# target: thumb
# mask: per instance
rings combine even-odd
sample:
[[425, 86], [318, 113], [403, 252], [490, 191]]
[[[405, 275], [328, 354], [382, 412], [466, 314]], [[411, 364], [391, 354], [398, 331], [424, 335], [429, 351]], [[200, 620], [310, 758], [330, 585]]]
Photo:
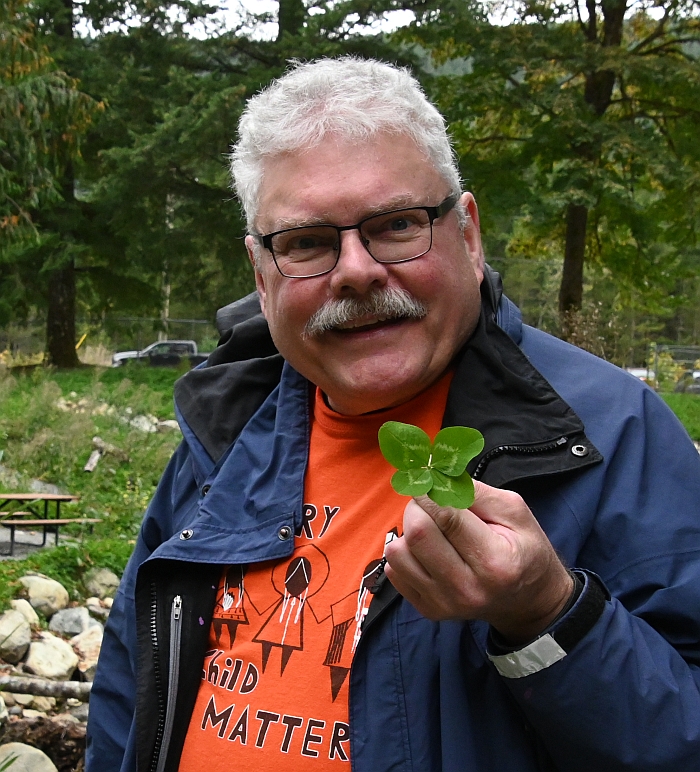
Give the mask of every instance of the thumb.
[[425, 494], [416, 497], [407, 504], [406, 513], [410, 515], [410, 508], [418, 507], [431, 518], [446, 538], [455, 546], [459, 545], [470, 538], [474, 539], [473, 525], [470, 521], [475, 519], [468, 510], [462, 510], [448, 506], [440, 506]]

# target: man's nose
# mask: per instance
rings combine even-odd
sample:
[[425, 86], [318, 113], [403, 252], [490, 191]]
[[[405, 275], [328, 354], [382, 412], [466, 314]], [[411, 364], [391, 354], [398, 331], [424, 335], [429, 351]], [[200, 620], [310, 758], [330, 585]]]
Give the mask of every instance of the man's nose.
[[358, 229], [352, 229], [340, 233], [340, 253], [338, 262], [335, 268], [331, 273], [331, 288], [336, 295], [364, 294], [371, 289], [385, 285], [388, 279], [387, 265], [376, 262], [367, 249], [366, 243]]

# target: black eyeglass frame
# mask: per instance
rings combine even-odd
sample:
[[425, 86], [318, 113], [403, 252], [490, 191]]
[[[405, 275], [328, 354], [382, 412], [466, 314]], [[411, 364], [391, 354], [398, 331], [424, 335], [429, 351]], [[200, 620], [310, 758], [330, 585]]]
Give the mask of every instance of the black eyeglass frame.
[[[302, 279], [307, 278], [312, 278], [330, 273], [337, 266], [341, 252], [340, 241], [340, 232], [358, 229], [360, 233], [361, 240], [373, 260], [381, 264], [396, 264], [412, 261], [428, 253], [432, 247], [432, 227], [435, 220], [443, 216], [453, 209], [459, 200], [461, 194], [456, 193], [449, 196], [436, 206], [415, 206], [381, 212], [364, 218], [356, 224], [347, 226], [338, 226], [325, 223], [319, 224], [319, 226], [333, 228], [338, 232], [338, 247], [334, 264], [329, 268], [316, 273], [298, 276], [284, 273], [278, 263], [272, 245], [272, 239], [279, 234], [315, 227], [309, 225], [286, 229], [282, 229], [268, 234], [251, 234], [272, 256], [276, 267], [280, 274], [286, 278]], [[415, 210], [426, 211], [431, 229], [430, 242], [427, 249], [419, 254], [411, 257], [397, 260], [378, 260], [368, 249], [369, 242], [362, 236], [361, 228], [364, 223], [377, 217]]]

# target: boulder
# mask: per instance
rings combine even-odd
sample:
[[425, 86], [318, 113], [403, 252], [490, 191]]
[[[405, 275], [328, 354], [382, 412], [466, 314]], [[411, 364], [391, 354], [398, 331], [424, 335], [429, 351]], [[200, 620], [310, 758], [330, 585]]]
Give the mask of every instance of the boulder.
[[86, 574], [84, 582], [86, 588], [89, 594], [100, 598], [104, 598], [115, 594], [120, 582], [119, 577], [108, 569], [104, 568], [99, 569], [92, 569]]
[[56, 705], [56, 698], [44, 696], [36, 695], [33, 698], [31, 706], [34, 710], [41, 711], [46, 713], [54, 709]]
[[0, 657], [11, 664], [15, 664], [20, 661], [28, 649], [31, 639], [31, 628], [24, 616], [18, 611], [11, 609], [0, 615]]
[[90, 617], [88, 609], [84, 607], [75, 607], [60, 610], [53, 615], [49, 624], [49, 630], [67, 637], [73, 637], [79, 634], [100, 623]]
[[2, 695], [0, 693], [0, 726], [8, 720], [9, 714], [5, 703]]
[[38, 718], [47, 718], [46, 712], [37, 710], [32, 708], [24, 708], [22, 712], [23, 717], [27, 719]]
[[13, 742], [0, 746], [0, 767], [11, 758], [15, 759], [10, 768], [11, 772], [57, 772], [57, 768], [46, 754], [36, 748], [30, 746], [23, 743]]
[[70, 644], [48, 632], [40, 632], [40, 639], [32, 642], [24, 666], [25, 671], [36, 675], [57, 680], [69, 680], [78, 663], [78, 658]]
[[79, 658], [78, 668], [85, 676], [88, 681], [93, 681], [102, 642], [103, 634], [101, 626], [98, 627], [94, 627], [72, 638], [70, 642]]
[[60, 583], [43, 575], [33, 573], [20, 577], [20, 581], [23, 586], [22, 596], [26, 598], [35, 610], [49, 618], [57, 611], [67, 607], [69, 600], [68, 592]]
[[32, 626], [39, 626], [40, 622], [39, 618], [36, 612], [29, 602], [26, 599], [20, 598], [11, 601], [11, 607], [23, 615], [27, 621]]
[[70, 709], [70, 714], [81, 722], [87, 722], [89, 714], [89, 703], [82, 703], [80, 706]]

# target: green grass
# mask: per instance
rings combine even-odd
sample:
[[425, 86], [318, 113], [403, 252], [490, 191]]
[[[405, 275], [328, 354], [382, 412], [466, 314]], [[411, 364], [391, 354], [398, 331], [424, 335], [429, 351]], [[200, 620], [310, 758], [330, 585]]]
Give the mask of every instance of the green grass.
[[661, 395], [665, 401], [684, 425], [691, 438], [697, 442], [700, 442], [700, 395], [696, 394], [671, 393]]
[[[174, 382], [181, 373], [173, 369], [137, 366], [116, 369], [91, 368], [63, 371], [38, 368], [23, 371], [18, 375], [0, 372], [0, 439], [1, 463], [8, 471], [0, 481], [1, 491], [27, 490], [32, 478], [57, 485], [61, 490], [79, 495], [79, 502], [62, 506], [61, 514], [66, 517], [94, 517], [102, 520], [90, 535], [80, 526], [63, 527], [61, 533], [78, 538], [80, 546], [42, 550], [26, 560], [2, 562], [0, 569], [0, 608], [13, 594], [5, 589], [13, 580], [15, 570], [37, 570], [60, 580], [64, 578], [72, 590], [79, 588], [82, 567], [94, 564], [112, 567], [110, 555], [114, 556], [113, 568], [123, 570], [146, 508], [169, 458], [180, 440], [180, 432], [144, 433], [127, 422], [135, 416], [149, 414], [161, 419], [174, 419], [172, 396]], [[107, 454], [102, 457], [93, 473], [85, 473], [83, 468], [93, 449], [93, 436], [98, 436], [127, 455], [128, 461]]]
[[36, 572], [44, 574], [60, 582], [67, 590], [71, 599], [85, 598], [87, 594], [83, 582], [86, 572], [94, 567], [108, 568], [121, 577], [133, 547], [133, 540], [128, 541], [117, 539], [90, 540], [78, 545], [61, 545], [57, 547], [40, 550], [21, 560], [0, 561], [0, 610], [7, 608], [11, 600], [16, 597], [20, 588], [19, 578], [28, 572]]
[[[79, 503], [66, 506], [65, 516], [102, 517], [106, 522], [96, 527], [96, 533], [104, 536], [135, 533], [140, 515], [151, 496], [166, 463], [180, 439], [179, 432], [144, 433], [127, 422], [137, 414], [151, 414], [161, 419], [173, 419], [171, 390], [176, 373], [168, 372], [169, 380], [156, 370], [151, 384], [144, 382], [145, 373], [139, 372], [140, 383], [127, 375], [117, 382], [110, 371], [87, 373], [38, 373], [29, 376], [4, 378], [0, 383], [0, 448], [3, 452], [2, 464], [19, 473], [26, 484], [33, 478], [58, 485], [62, 490], [82, 496]], [[84, 473], [83, 468], [93, 449], [93, 436], [98, 436], [128, 456], [128, 462], [111, 455], [104, 455], [93, 473]], [[61, 400], [68, 403], [69, 409], [60, 410]]]

